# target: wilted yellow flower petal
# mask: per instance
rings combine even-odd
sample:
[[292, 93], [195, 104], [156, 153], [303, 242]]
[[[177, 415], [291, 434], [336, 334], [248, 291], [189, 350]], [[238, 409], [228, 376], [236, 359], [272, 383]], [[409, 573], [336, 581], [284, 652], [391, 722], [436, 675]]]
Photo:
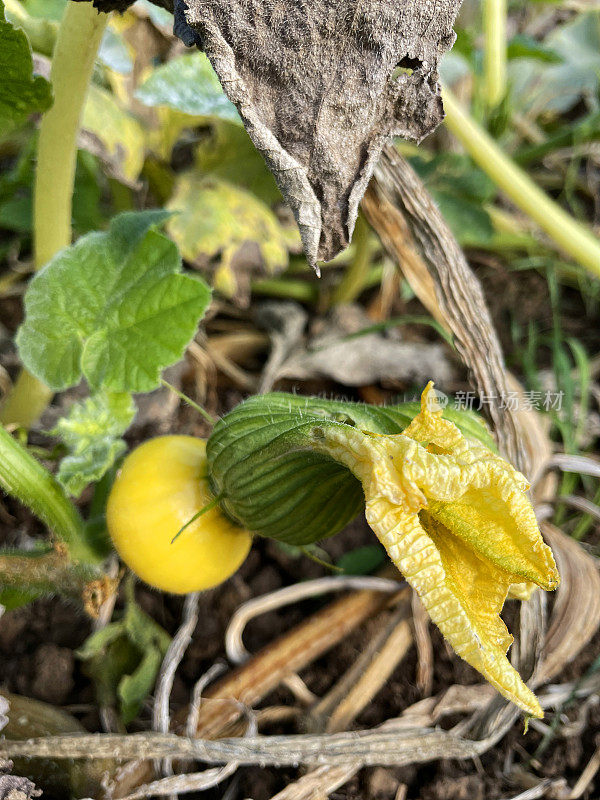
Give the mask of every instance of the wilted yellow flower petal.
[[523, 583], [519, 583], [511, 585], [508, 592], [507, 599], [512, 599], [526, 601], [530, 599], [536, 588], [535, 584], [528, 582]]
[[419, 595], [426, 609], [456, 652], [486, 677], [503, 695], [534, 716], [544, 716], [538, 702], [505, 656], [512, 639], [499, 615], [511, 587], [522, 595], [532, 583], [549, 590], [558, 586], [559, 578], [551, 551], [543, 541], [531, 506], [525, 492], [528, 487], [526, 479], [503, 459], [480, 443], [467, 440], [453, 423], [443, 419], [430, 383], [422, 395], [421, 412], [401, 435], [380, 435], [349, 428], [328, 428], [324, 431], [323, 450], [348, 467], [362, 483], [365, 494], [367, 520], [393, 561]]
[[438, 405], [434, 389], [434, 384], [430, 381], [424, 390], [421, 397], [421, 413], [417, 415], [403, 433], [422, 444], [431, 444], [443, 449], [459, 446], [463, 439], [462, 435], [456, 426], [448, 420], [443, 419], [443, 411]]

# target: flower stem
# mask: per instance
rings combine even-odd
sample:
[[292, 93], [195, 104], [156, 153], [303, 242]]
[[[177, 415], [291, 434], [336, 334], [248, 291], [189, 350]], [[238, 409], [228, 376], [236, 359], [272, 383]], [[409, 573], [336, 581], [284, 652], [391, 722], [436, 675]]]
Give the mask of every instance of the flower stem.
[[195, 402], [181, 391], [164, 379], [161, 379], [161, 384], [170, 390], [182, 400], [197, 411], [209, 424], [214, 426], [218, 420], [201, 406]]
[[499, 147], [496, 143], [469, 115], [460, 105], [449, 90], [445, 89], [443, 94], [447, 126], [475, 161], [516, 205], [540, 226], [564, 253], [570, 256], [594, 276], [600, 277], [600, 243], [590, 230], [566, 212], [532, 181]]
[[[90, 3], [69, 2], [60, 25], [52, 62], [51, 74], [54, 96], [53, 106], [43, 117], [40, 127], [34, 197], [34, 243], [35, 265], [37, 269], [45, 265], [57, 252], [71, 243], [72, 200], [77, 153], [77, 140], [82, 112], [97, 53], [109, 16], [97, 12]], [[53, 393], [48, 387], [23, 370], [20, 374], [2, 410], [1, 419], [4, 424], [17, 424], [28, 428], [37, 420], [49, 402]]]
[[19, 500], [47, 525], [65, 546], [72, 561], [93, 565], [99, 563], [100, 558], [87, 541], [84, 521], [62, 487], [53, 475], [4, 429], [0, 426], [0, 487], [6, 492]]
[[494, 109], [500, 104], [506, 92], [507, 54], [507, 0], [483, 0], [483, 24], [485, 35], [484, 74], [484, 88], [486, 102], [489, 109]]

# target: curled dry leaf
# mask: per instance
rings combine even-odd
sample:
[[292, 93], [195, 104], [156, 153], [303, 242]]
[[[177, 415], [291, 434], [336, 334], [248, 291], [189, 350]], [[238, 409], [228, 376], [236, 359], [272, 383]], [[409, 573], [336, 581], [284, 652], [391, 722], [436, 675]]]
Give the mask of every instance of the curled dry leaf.
[[454, 43], [453, 25], [461, 0], [400, 0], [391, 4], [388, 0], [304, 0], [293, 4], [280, 0], [175, 0], [176, 32], [189, 44], [196, 42], [208, 55], [230, 100], [235, 104], [256, 147], [261, 152], [295, 214], [310, 263], [315, 267], [317, 258], [329, 260], [348, 244], [354, 227], [358, 205], [388, 136], [398, 135], [418, 141], [433, 130], [444, 118], [437, 71], [440, 56]]
[[290, 350], [275, 374], [275, 380], [290, 378], [297, 380], [309, 380], [316, 377], [331, 378], [342, 385], [351, 386], [366, 386], [383, 381], [385, 385], [395, 381], [422, 384], [431, 379], [445, 386], [449, 385], [454, 377], [454, 371], [443, 344], [426, 342], [409, 342], [374, 331], [368, 332], [371, 321], [359, 306], [346, 306], [335, 307], [307, 343], [302, 342]]
[[[265, 159], [296, 218], [309, 262], [316, 267], [316, 259], [330, 260], [348, 244], [354, 228], [358, 206], [387, 139], [395, 134], [418, 142], [434, 130], [444, 118], [437, 71], [440, 58], [454, 43], [453, 24], [462, 0], [400, 0], [394, 4], [384, 0], [304, 0], [293, 5], [280, 0], [153, 0], [157, 4], [175, 12], [175, 33], [189, 46], [196, 44], [207, 53], [230, 100], [236, 105], [249, 135]], [[99, 11], [126, 10], [132, 0], [93, 0]]]
[[554, 551], [561, 576], [561, 584], [557, 593], [548, 630], [546, 634], [541, 661], [537, 668], [534, 678], [535, 685], [539, 685], [559, 675], [564, 666], [572, 661], [583, 649], [595, 634], [600, 626], [600, 574], [594, 558], [576, 541], [551, 524], [547, 523], [542, 526], [544, 535]]

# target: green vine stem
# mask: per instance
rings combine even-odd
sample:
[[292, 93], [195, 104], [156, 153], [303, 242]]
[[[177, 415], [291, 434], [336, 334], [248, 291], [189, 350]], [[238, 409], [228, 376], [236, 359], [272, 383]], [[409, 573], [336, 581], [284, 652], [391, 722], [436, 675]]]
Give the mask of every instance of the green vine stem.
[[494, 109], [501, 103], [506, 93], [507, 73], [507, 0], [483, 0], [483, 24], [485, 36], [484, 69], [484, 87], [486, 103], [489, 109]]
[[48, 552], [39, 553], [35, 552], [31, 553], [7, 550], [0, 551], [0, 583], [3, 589], [9, 588], [33, 598], [41, 596], [52, 596], [58, 594], [80, 602], [91, 579], [97, 577], [94, 570], [85, 565], [79, 564], [75, 565], [70, 562], [67, 555], [53, 549]]
[[332, 305], [354, 302], [365, 287], [366, 280], [369, 270], [371, 258], [370, 242], [371, 238], [371, 229], [362, 214], [358, 215], [353, 238], [355, 246], [355, 255], [353, 261], [346, 270], [340, 283], [336, 286], [332, 296]]
[[600, 277], [600, 243], [591, 231], [568, 214], [531, 180], [499, 147], [496, 143], [469, 115], [460, 105], [449, 90], [445, 89], [443, 95], [446, 117], [446, 125], [480, 167], [512, 201], [519, 208], [538, 224], [558, 246], [563, 251], [596, 277]]
[[[51, 74], [54, 96], [53, 106], [44, 116], [40, 125], [35, 188], [34, 213], [34, 239], [35, 265], [37, 269], [45, 265], [58, 251], [71, 243], [72, 200], [77, 153], [77, 140], [83, 108], [97, 52], [110, 15], [97, 13], [91, 3], [69, 2], [60, 25], [53, 56]], [[37, 420], [52, 398], [53, 391], [24, 370], [20, 374], [2, 410], [1, 419], [4, 424], [16, 424], [28, 428]]]
[[7, 398], [0, 414], [0, 422], [6, 425], [20, 427], [28, 429], [37, 421], [53, 397], [53, 391], [23, 368], [17, 378]]
[[100, 557], [87, 541], [85, 524], [79, 513], [56, 478], [47, 470], [17, 441], [5, 429], [0, 427], [0, 488], [23, 503], [40, 519], [45, 523], [66, 548], [71, 561], [92, 565], [100, 563]]
[[35, 261], [38, 268], [44, 265], [61, 249], [71, 243], [71, 211], [77, 153], [77, 140], [83, 108], [92, 74], [96, 56], [109, 16], [97, 12], [91, 4], [68, 2], [60, 27], [52, 61], [51, 78], [54, 94], [54, 104], [41, 120], [35, 192]]

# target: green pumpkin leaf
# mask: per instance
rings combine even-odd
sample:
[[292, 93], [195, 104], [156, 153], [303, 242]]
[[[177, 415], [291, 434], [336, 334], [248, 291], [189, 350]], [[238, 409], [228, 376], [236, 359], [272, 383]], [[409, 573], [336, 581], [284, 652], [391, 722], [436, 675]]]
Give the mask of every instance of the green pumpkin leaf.
[[4, 134], [24, 121], [31, 113], [46, 111], [52, 103], [51, 84], [41, 76], [34, 76], [31, 48], [24, 32], [5, 20], [4, 3], [0, 0], [0, 73], [2, 77], [0, 84], [0, 131]]
[[435, 200], [445, 220], [457, 238], [461, 246], [480, 246], [490, 242], [494, 233], [494, 228], [490, 216], [486, 210], [475, 201], [459, 196], [455, 193], [441, 190], [432, 190], [431, 194]]
[[524, 57], [513, 57], [509, 63], [509, 78], [513, 111], [536, 118], [541, 114], [553, 116], [566, 113], [584, 98], [590, 108], [597, 107], [597, 96], [600, 83], [600, 27], [598, 13], [592, 10], [588, 13], [581, 13], [571, 18], [564, 24], [556, 26], [544, 41], [544, 46], [551, 51], [560, 59], [560, 63], [547, 63], [528, 54]]
[[22, 4], [31, 16], [35, 17], [48, 19], [57, 22], [61, 20], [68, 0], [23, 0]]
[[27, 605], [43, 595], [42, 591], [28, 591], [10, 588], [0, 589], [0, 604], [7, 612]]
[[123, 676], [118, 686], [118, 695], [120, 702], [120, 711], [123, 722], [127, 725], [134, 720], [139, 712], [145, 700], [153, 689], [162, 660], [162, 653], [155, 647], [149, 647], [146, 651], [136, 670], [129, 675]]
[[120, 438], [132, 422], [136, 412], [135, 404], [130, 394], [101, 392], [72, 407], [68, 416], [60, 419], [52, 433], [60, 438], [69, 450], [69, 455], [62, 459], [57, 477], [69, 493], [78, 497], [87, 485], [100, 479], [126, 450], [126, 443]]
[[205, 53], [195, 52], [180, 56], [155, 69], [136, 92], [136, 98], [148, 106], [165, 106], [184, 113], [189, 116], [207, 119], [216, 118], [236, 122], [241, 125], [241, 120], [233, 104], [226, 98], [219, 81]]
[[356, 575], [364, 575], [371, 574], [385, 563], [386, 553], [380, 545], [367, 545], [356, 548], [342, 555], [336, 562], [336, 566], [342, 569], [345, 574]]
[[85, 671], [94, 680], [99, 702], [106, 705], [119, 703], [121, 718], [126, 725], [135, 719], [147, 697], [153, 689], [160, 666], [171, 640], [168, 634], [130, 598], [127, 602], [124, 615], [116, 621], [90, 636], [76, 654], [86, 665]]
[[48, 18], [39, 18], [31, 15], [27, 9], [26, 4], [17, 0], [11, 0], [5, 9], [6, 19], [18, 28], [22, 29], [26, 34], [33, 52], [49, 57], [52, 56], [59, 23]]
[[419, 155], [411, 159], [411, 163], [424, 182], [439, 206], [442, 214], [462, 246], [486, 244], [491, 240], [494, 230], [490, 217], [484, 205], [492, 201], [497, 191], [495, 186], [488, 176], [475, 166], [468, 156], [448, 153], [443, 153], [430, 158]]
[[[19, 159], [11, 169], [5, 171], [0, 178], [0, 228], [20, 234], [31, 234], [33, 229], [33, 193], [35, 158], [29, 146], [21, 152]], [[77, 160], [73, 201], [73, 214], [72, 219], [74, 230], [78, 233], [85, 233], [103, 226], [104, 216], [101, 207], [100, 170], [98, 161], [92, 154], [80, 149], [77, 154]]]
[[123, 214], [114, 219], [107, 233], [91, 233], [57, 254], [32, 280], [25, 296], [25, 320], [16, 337], [23, 364], [37, 377], [56, 391], [74, 385], [84, 376], [94, 391], [131, 392], [148, 392], [159, 386], [161, 370], [180, 359], [210, 301], [210, 290], [202, 280], [181, 273], [181, 262], [176, 245], [151, 227], [166, 218], [164, 211]]
[[125, 724], [131, 722], [137, 715], [143, 703], [152, 690], [163, 658], [170, 643], [170, 637], [151, 617], [144, 613], [136, 603], [130, 602], [127, 606], [124, 622], [125, 629], [128, 639], [143, 655], [136, 668], [132, 673], [123, 676], [118, 686], [118, 694], [120, 701], [121, 716]]
[[134, 602], [129, 602], [127, 606], [124, 621], [125, 629], [130, 640], [142, 651], [149, 647], [155, 646], [164, 654], [170, 643], [170, 637], [163, 629]]
[[93, 658], [97, 656], [103, 656], [107, 647], [124, 634], [125, 628], [123, 621], [111, 623], [103, 628], [91, 634], [76, 652], [77, 657], [85, 661]]
[[507, 55], [509, 59], [522, 58], [528, 58], [548, 63], [561, 63], [563, 58], [551, 48], [531, 37], [523, 34], [518, 34], [511, 38], [508, 44], [507, 51]]

